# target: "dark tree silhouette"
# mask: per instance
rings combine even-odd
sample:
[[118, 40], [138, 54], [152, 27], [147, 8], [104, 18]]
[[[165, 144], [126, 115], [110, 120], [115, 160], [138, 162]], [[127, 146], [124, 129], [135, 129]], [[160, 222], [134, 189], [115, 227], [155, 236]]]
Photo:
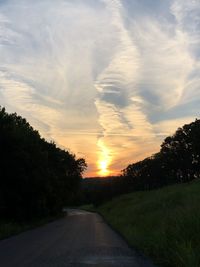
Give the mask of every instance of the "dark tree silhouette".
[[50, 143], [41, 138], [38, 131], [34, 130], [26, 120], [16, 114], [8, 114], [4, 108], [0, 108], [0, 149], [1, 153], [0, 168], [0, 215], [6, 218], [23, 219], [31, 219], [34, 217], [38, 217], [55, 214], [61, 211], [64, 204], [71, 203], [78, 190], [83, 173], [87, 166], [84, 159], [77, 159], [70, 153], [57, 147], [53, 142]]
[[200, 120], [196, 119], [194, 122], [185, 125], [177, 130], [174, 135], [166, 138], [162, 144], [160, 152], [156, 154], [149, 158], [144, 159], [144, 160], [130, 165], [122, 171], [122, 175], [125, 181], [129, 181], [129, 186], [135, 190], [139, 190], [155, 188], [165, 185], [174, 183], [187, 182], [200, 177]]
[[196, 120], [196, 121], [189, 124], [185, 125], [177, 130], [175, 134], [171, 137], [166, 138], [161, 146], [161, 153], [164, 159], [164, 166], [167, 172], [174, 176], [177, 182], [185, 182], [190, 181], [200, 176], [200, 120]]

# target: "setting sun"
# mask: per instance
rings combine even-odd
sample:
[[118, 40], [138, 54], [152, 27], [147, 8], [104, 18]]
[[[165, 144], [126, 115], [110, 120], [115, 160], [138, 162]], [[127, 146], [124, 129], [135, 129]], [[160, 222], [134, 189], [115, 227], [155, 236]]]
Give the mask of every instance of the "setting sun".
[[101, 176], [105, 176], [109, 175], [110, 172], [109, 171], [107, 168], [108, 168], [108, 164], [106, 160], [103, 160], [99, 162], [99, 170], [100, 168], [99, 173]]
[[99, 153], [99, 159], [97, 164], [98, 168], [98, 174], [101, 176], [108, 176], [110, 173], [109, 166], [111, 162], [111, 158], [109, 149], [106, 146], [104, 142], [100, 139], [98, 142], [98, 147], [100, 148]]

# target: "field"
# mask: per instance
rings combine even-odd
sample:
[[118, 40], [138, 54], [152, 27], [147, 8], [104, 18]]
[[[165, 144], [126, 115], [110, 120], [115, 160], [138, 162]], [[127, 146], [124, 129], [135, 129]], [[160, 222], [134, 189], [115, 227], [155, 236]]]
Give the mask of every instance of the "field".
[[192, 183], [170, 186], [157, 190], [138, 192], [120, 196], [107, 203], [102, 205], [96, 209], [106, 220], [115, 229], [123, 235], [130, 245], [138, 249], [155, 262], [158, 266], [169, 267], [195, 267], [200, 266], [200, 181], [196, 181]]

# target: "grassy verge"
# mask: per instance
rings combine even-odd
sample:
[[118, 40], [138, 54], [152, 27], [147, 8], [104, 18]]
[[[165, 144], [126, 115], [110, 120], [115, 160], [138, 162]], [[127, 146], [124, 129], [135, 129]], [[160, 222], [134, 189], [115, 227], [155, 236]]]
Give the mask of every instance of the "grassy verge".
[[116, 198], [97, 208], [97, 211], [102, 214], [107, 221], [126, 238], [130, 245], [142, 251], [147, 256], [153, 259], [158, 266], [169, 267], [200, 267], [200, 181], [189, 184], [178, 185], [166, 187], [158, 190], [143, 192], [138, 192], [129, 194]]
[[67, 214], [65, 213], [60, 213], [59, 215], [52, 217], [48, 217], [36, 220], [29, 222], [25, 222], [19, 223], [11, 221], [5, 221], [1, 220], [0, 223], [0, 240], [1, 240], [20, 233], [46, 224], [53, 221], [63, 217]]

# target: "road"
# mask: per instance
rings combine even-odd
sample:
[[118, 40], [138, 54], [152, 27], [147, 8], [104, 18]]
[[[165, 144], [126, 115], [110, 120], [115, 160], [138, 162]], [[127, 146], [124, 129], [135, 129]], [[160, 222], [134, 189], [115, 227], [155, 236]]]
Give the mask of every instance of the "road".
[[90, 266], [99, 267], [154, 267], [150, 263], [131, 249], [128, 246], [125, 241], [108, 226], [98, 214], [88, 212], [79, 210], [69, 210], [68, 215], [64, 218], [33, 230], [28, 231], [13, 237], [0, 241], [0, 267], [63, 267], [67, 266], [72, 267], [92, 267]]

